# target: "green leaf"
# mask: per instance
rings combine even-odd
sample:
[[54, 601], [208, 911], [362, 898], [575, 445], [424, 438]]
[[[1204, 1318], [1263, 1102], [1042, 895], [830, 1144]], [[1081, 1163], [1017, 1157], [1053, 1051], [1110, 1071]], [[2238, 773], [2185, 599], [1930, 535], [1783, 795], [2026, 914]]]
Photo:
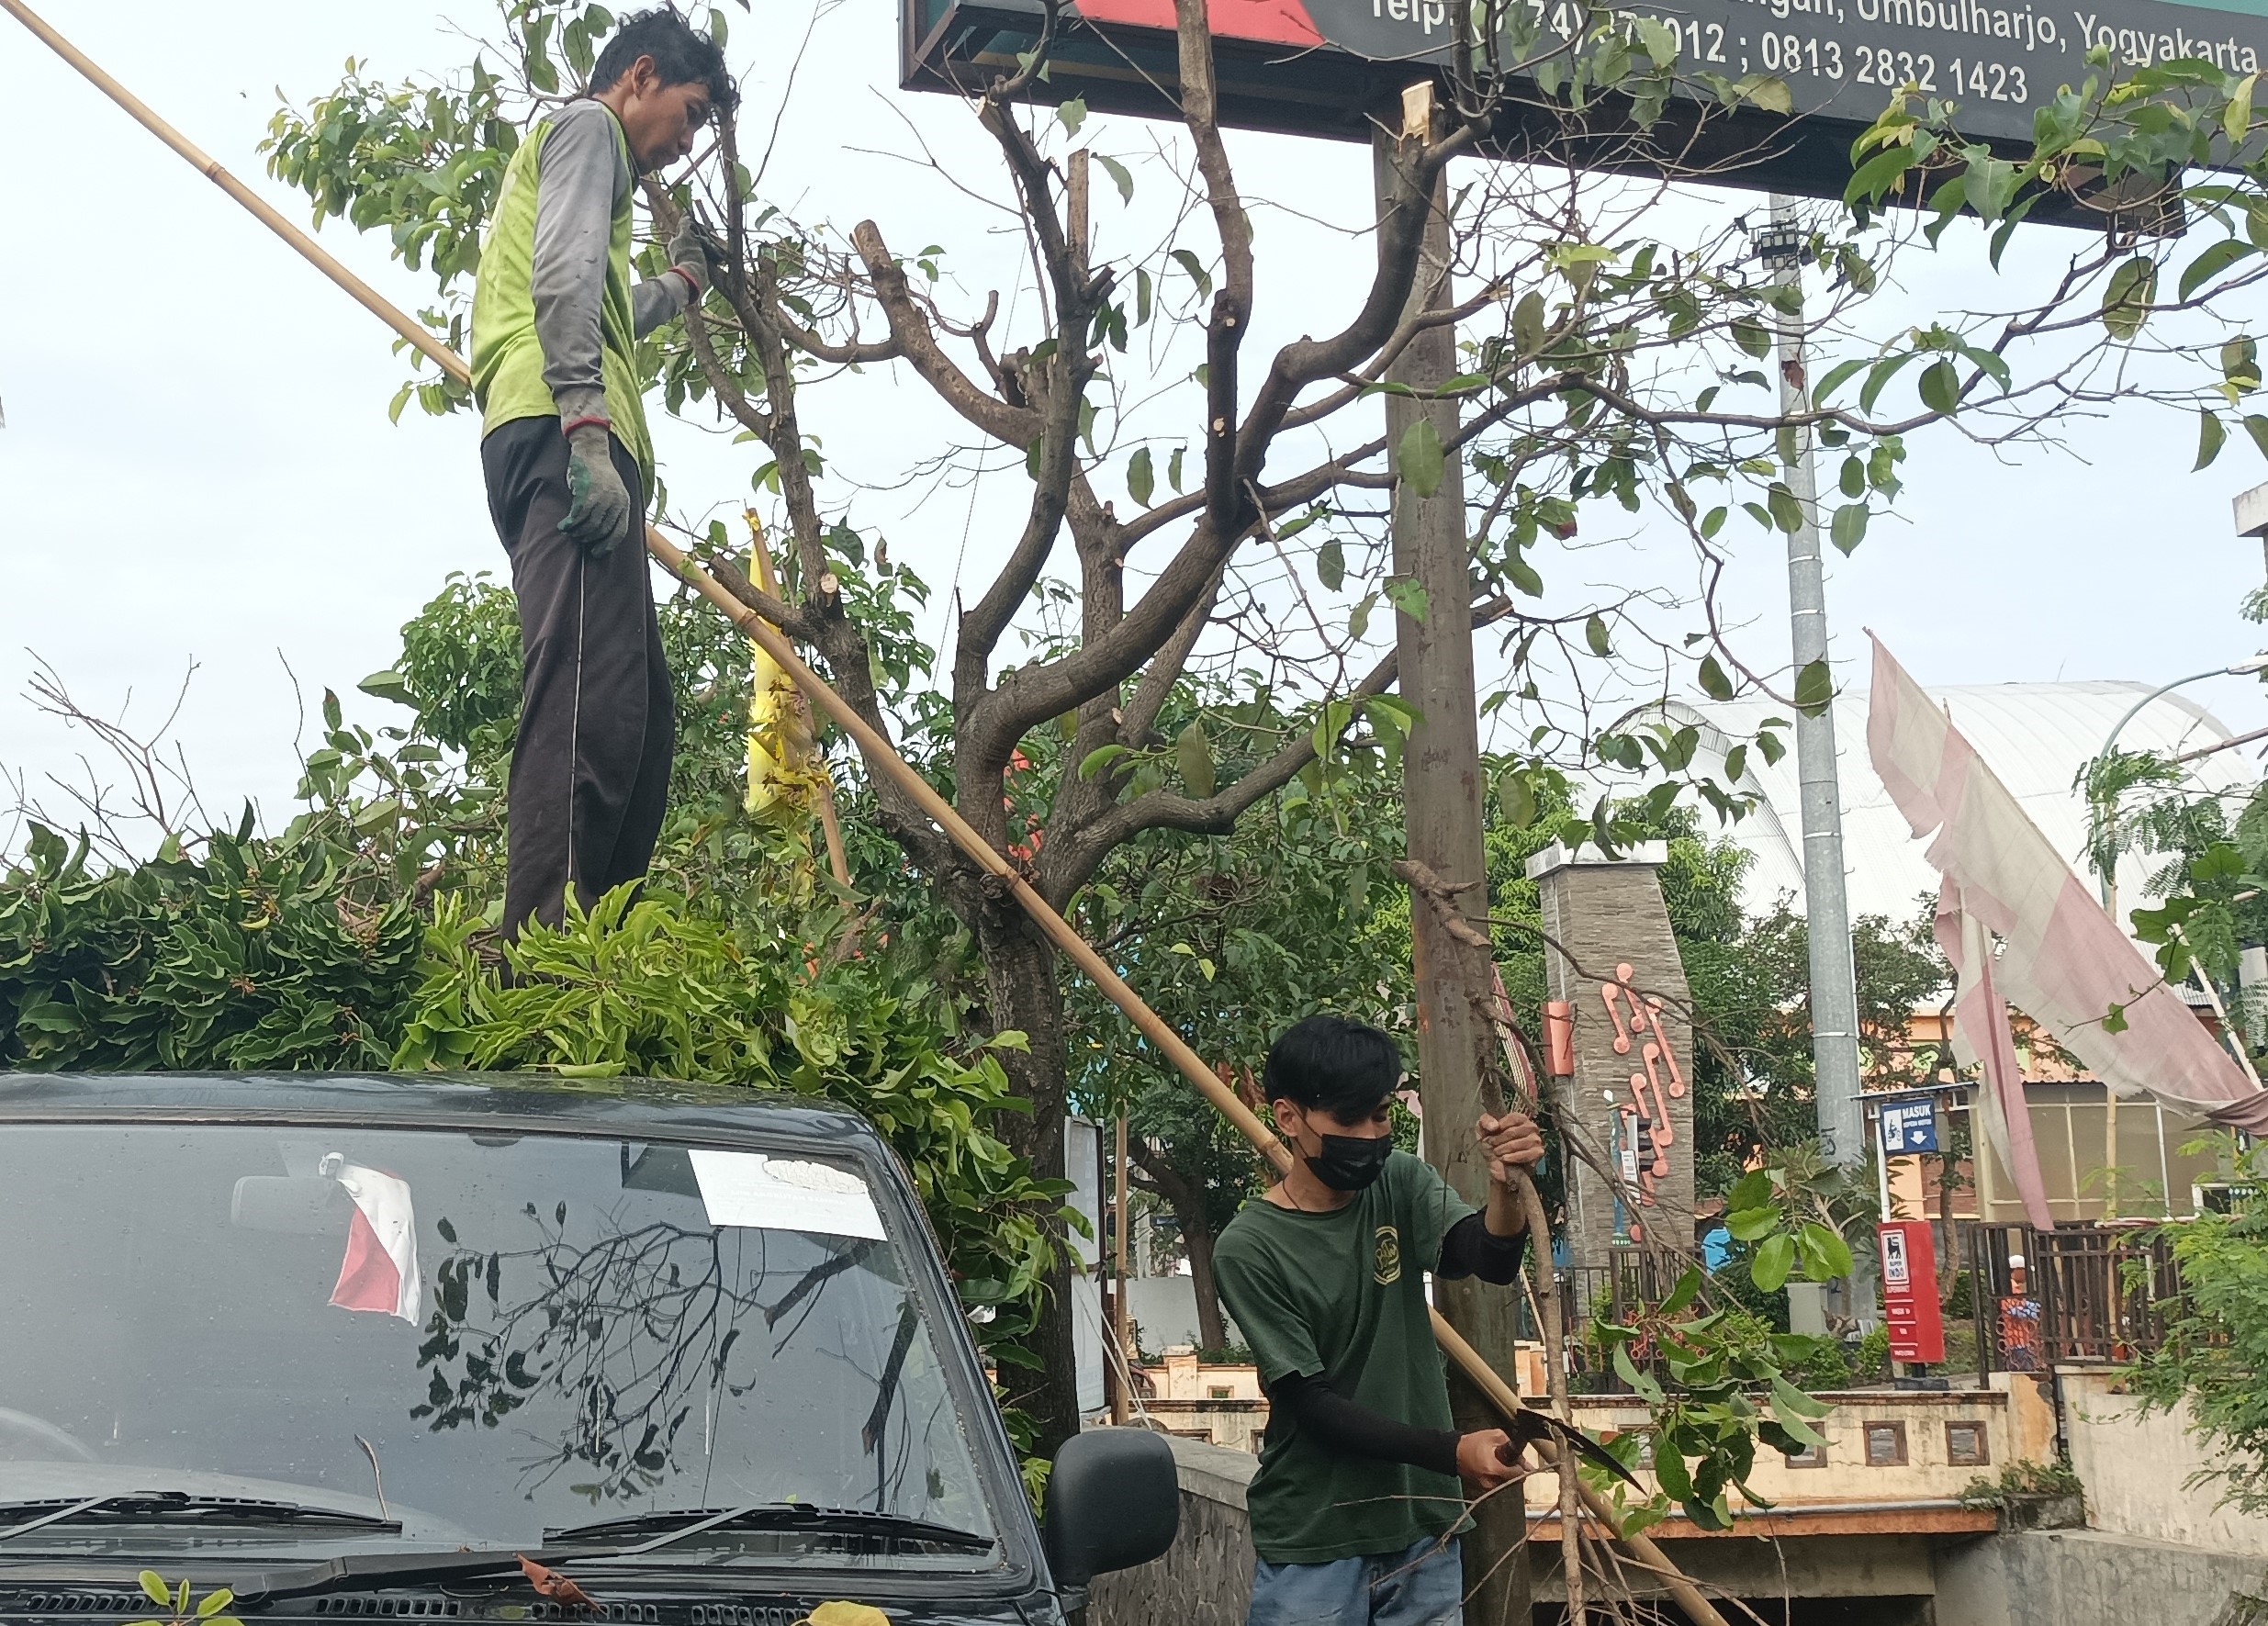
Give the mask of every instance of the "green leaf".
[[1512, 332], [1520, 354], [1525, 357], [1533, 356], [1542, 349], [1548, 331], [1548, 318], [1545, 304], [1540, 294], [1532, 291], [1522, 297], [1514, 308], [1511, 320]]
[[2220, 364], [2226, 381], [2240, 392], [2248, 392], [2260, 387], [2261, 377], [2256, 342], [2248, 335], [2240, 335], [2225, 342], [2220, 353]]
[[2232, 148], [2242, 146], [2249, 133], [2251, 120], [2253, 100], [2258, 73], [2246, 74], [2232, 94], [2223, 114], [2223, 128]]
[[1133, 179], [1127, 167], [1110, 157], [1096, 152], [1092, 155], [1108, 173], [1120, 195], [1123, 203], [1130, 203], [1134, 190]]
[[407, 706], [415, 706], [415, 701], [403, 676], [391, 668], [370, 674], [359, 682], [357, 687], [360, 691], [376, 698]]
[[1727, 701], [1733, 698], [1735, 689], [1713, 653], [1703, 657], [1699, 669], [1699, 681], [1705, 693], [1713, 700]]
[[1506, 824], [1514, 829], [1527, 829], [1533, 825], [1537, 815], [1538, 804], [1533, 787], [1524, 774], [1509, 771], [1499, 778], [1497, 789], [1499, 813]]
[[1441, 486], [1445, 471], [1445, 454], [1437, 429], [1430, 416], [1420, 416], [1405, 430], [1399, 447], [1400, 476], [1420, 499], [1430, 499]]
[[1774, 481], [1767, 490], [1767, 502], [1771, 521], [1783, 533], [1793, 534], [1802, 526], [1803, 511], [1801, 504], [1785, 482]]
[[1744, 76], [1742, 83], [1747, 101], [1762, 111], [1785, 117], [1791, 115], [1793, 104], [1791, 87], [1780, 78], [1758, 74]]
[[1200, 800], [1210, 799], [1216, 792], [1216, 775], [1212, 749], [1200, 720], [1193, 719], [1177, 738], [1175, 748], [1176, 766], [1184, 784], [1194, 798]]
[[1657, 1437], [1654, 1455], [1654, 1472], [1661, 1489], [1674, 1500], [1683, 1502], [1691, 1497], [1693, 1487], [1690, 1475], [1680, 1452], [1665, 1439]]
[[1761, 1292], [1769, 1293], [1777, 1291], [1785, 1284], [1794, 1266], [1796, 1252], [1795, 1239], [1783, 1231], [1768, 1236], [1758, 1246], [1750, 1262], [1750, 1273], [1753, 1284]]
[[1743, 315], [1735, 319], [1730, 325], [1731, 333], [1739, 348], [1750, 356], [1761, 358], [1768, 353], [1772, 344], [1772, 337], [1768, 329], [1754, 316]]
[[1171, 256], [1191, 278], [1200, 297], [1209, 297], [1213, 287], [1212, 279], [1205, 267], [1194, 253], [1185, 249], [1171, 250]]
[[2138, 335], [2147, 319], [2156, 290], [2157, 265], [2146, 255], [2138, 253], [2126, 260], [2113, 272], [2105, 286], [2101, 313], [2105, 327], [2113, 338], [2128, 342]]
[[1785, 1423], [1791, 1416], [1813, 1419], [1826, 1417], [1832, 1410], [1833, 1407], [1797, 1388], [1783, 1376], [1775, 1375], [1771, 1384], [1773, 1407]]
[[1698, 1295], [1703, 1279], [1700, 1267], [1688, 1268], [1658, 1307], [1658, 1314], [1665, 1316], [1674, 1316], [1693, 1302]]
[[1151, 449], [1147, 445], [1136, 449], [1129, 461], [1127, 478], [1128, 488], [1136, 502], [1146, 509], [1150, 506], [1154, 488], [1154, 478]]
[[1605, 657], [1611, 654], [1611, 644], [1607, 627], [1601, 616], [1594, 612], [1588, 617], [1585, 626], [1585, 638], [1590, 651], [1595, 656]]
[[156, 1603], [169, 1608], [174, 1601], [171, 1589], [159, 1573], [146, 1568], [139, 1573], [138, 1581], [144, 1595]]
[[1921, 158], [1914, 146], [1901, 142], [1887, 147], [1858, 169], [1846, 187], [1843, 196], [1847, 204], [1866, 200], [1879, 200]]
[[1088, 108], [1083, 97], [1064, 101], [1057, 110], [1057, 115], [1067, 133], [1075, 136], [1088, 114]]
[[1344, 578], [1344, 563], [1342, 544], [1335, 538], [1322, 544], [1316, 555], [1316, 571], [1319, 581], [1326, 589], [1336, 592], [1342, 588]]
[[1128, 754], [1128, 747], [1121, 744], [1113, 743], [1106, 745], [1089, 753], [1082, 761], [1078, 770], [1079, 778], [1083, 780], [1092, 779], [1113, 761], [1119, 757]]
[[1388, 578], [1383, 584], [1384, 593], [1398, 611], [1421, 624], [1426, 620], [1430, 608], [1429, 596], [1422, 585], [1413, 578]]
[[1759, 1425], [1758, 1435], [1765, 1438], [1768, 1428], [1782, 1438], [1768, 1438], [1767, 1442], [1791, 1455], [1796, 1454], [1791, 1447], [1805, 1446], [1823, 1450], [1828, 1441], [1810, 1423], [1798, 1415], [1780, 1411], [1775, 1407], [1776, 1423]]
[[1808, 1253], [1815, 1255], [1819, 1268], [1818, 1274], [1821, 1280], [1832, 1280], [1848, 1275], [1854, 1264], [1849, 1246], [1841, 1234], [1825, 1224], [1811, 1221], [1803, 1228], [1802, 1234]]
[[1185, 446], [1176, 446], [1168, 460], [1167, 477], [1169, 485], [1177, 494], [1183, 490], [1183, 472]]
[[2190, 299], [2198, 288], [2238, 262], [2258, 252], [2249, 243], [2238, 239], [2226, 239], [2206, 248], [2184, 269], [2178, 285], [2178, 298], [2184, 302]]
[[1729, 1233], [1735, 1239], [1746, 1242], [1754, 1242], [1772, 1234], [1780, 1228], [1782, 1217], [1777, 1208], [1760, 1204], [1756, 1205], [1728, 1208], [1726, 1223]]
[[1617, 1374], [1629, 1387], [1651, 1406], [1661, 1406], [1666, 1398], [1658, 1382], [1637, 1367], [1632, 1360], [1626, 1343], [1617, 1342], [1612, 1352], [1612, 1362]]
[[1831, 521], [1830, 539], [1834, 545], [1846, 555], [1850, 555], [1864, 538], [1869, 516], [1869, 510], [1864, 502], [1838, 505]]
[[1827, 661], [1823, 657], [1808, 663], [1797, 673], [1793, 696], [1796, 706], [1807, 715], [1815, 716], [1824, 712], [1832, 702], [1834, 696], [1833, 681]]
[[1862, 386], [1859, 398], [1862, 411], [1871, 411], [1884, 388], [1906, 364], [1916, 359], [1916, 353], [1909, 352], [1883, 358], [1873, 364], [1869, 370], [1866, 383]]
[[1949, 360], [1939, 359], [1926, 369], [1919, 382], [1919, 393], [1924, 404], [1936, 412], [1950, 416], [1959, 409], [1959, 381], [1958, 371]]
[[208, 1617], [218, 1615], [233, 1601], [234, 1594], [230, 1588], [222, 1587], [210, 1594], [199, 1602], [196, 1612], [199, 1617]]

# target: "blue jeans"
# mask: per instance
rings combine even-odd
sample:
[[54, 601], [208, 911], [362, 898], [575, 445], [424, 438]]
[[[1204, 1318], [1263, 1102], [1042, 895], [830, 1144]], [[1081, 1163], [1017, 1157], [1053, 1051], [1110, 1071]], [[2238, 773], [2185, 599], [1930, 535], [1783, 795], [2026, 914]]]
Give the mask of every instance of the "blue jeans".
[[1458, 1541], [1454, 1538], [1428, 1538], [1401, 1552], [1310, 1564], [1256, 1563], [1247, 1626], [1463, 1626], [1463, 1577]]

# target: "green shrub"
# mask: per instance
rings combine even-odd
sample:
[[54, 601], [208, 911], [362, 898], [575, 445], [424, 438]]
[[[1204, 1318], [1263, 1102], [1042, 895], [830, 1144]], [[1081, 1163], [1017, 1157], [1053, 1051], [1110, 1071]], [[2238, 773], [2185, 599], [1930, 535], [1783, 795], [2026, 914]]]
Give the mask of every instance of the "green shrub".
[[1879, 1323], [1861, 1337], [1853, 1352], [1850, 1363], [1854, 1381], [1864, 1384], [1878, 1384], [1887, 1382], [1890, 1376], [1889, 1331], [1887, 1325]]
[[415, 993], [421, 923], [401, 902], [361, 903], [349, 894], [337, 851], [307, 827], [282, 840], [253, 839], [250, 813], [235, 831], [215, 831], [192, 858], [175, 842], [147, 864], [99, 873], [88, 867], [89, 847], [33, 825], [23, 858], [0, 878], [0, 1065], [28, 1071], [342, 1069], [386, 1066]]
[[2022, 1497], [2046, 1497], [2083, 1494], [2083, 1485], [2076, 1473], [2061, 1461], [2042, 1463], [2027, 1460], [2010, 1464], [1997, 1477], [1977, 1476], [1962, 1489], [1959, 1498], [1968, 1507], [2005, 1507], [2012, 1498]]

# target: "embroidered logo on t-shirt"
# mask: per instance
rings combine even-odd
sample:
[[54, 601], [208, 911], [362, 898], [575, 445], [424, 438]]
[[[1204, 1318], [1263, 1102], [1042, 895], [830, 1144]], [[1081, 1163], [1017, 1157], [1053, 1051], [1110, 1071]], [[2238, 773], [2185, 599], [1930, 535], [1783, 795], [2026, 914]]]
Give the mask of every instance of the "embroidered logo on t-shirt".
[[1374, 1281], [1380, 1285], [1390, 1284], [1398, 1280], [1401, 1271], [1401, 1255], [1398, 1228], [1392, 1225], [1379, 1226], [1375, 1232], [1374, 1264]]

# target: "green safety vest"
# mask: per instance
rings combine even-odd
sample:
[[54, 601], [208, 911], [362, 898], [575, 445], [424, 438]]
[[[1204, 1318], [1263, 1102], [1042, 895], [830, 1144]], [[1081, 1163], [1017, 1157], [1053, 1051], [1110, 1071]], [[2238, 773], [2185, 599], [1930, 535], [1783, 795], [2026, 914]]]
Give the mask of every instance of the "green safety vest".
[[[476, 400], [483, 411], [483, 436], [505, 423], [532, 417], [557, 417], [560, 411], [543, 376], [545, 361], [536, 332], [532, 281], [542, 150], [552, 125], [546, 118], [530, 129], [508, 166], [482, 250], [473, 307], [471, 379]], [[654, 457], [637, 380], [630, 265], [633, 218], [630, 192], [626, 190], [613, 210], [601, 310], [601, 368], [606, 405], [614, 434], [633, 454], [641, 472], [646, 501], [654, 492]], [[617, 151], [629, 163], [626, 135], [609, 108]]]

